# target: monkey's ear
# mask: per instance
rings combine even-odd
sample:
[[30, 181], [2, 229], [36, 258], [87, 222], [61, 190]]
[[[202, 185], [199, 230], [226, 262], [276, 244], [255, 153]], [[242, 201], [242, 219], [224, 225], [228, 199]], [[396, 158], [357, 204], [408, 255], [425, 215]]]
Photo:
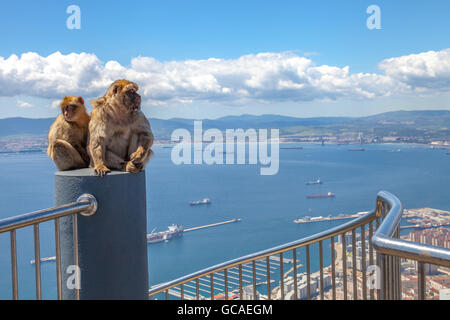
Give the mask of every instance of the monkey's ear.
[[84, 105], [84, 100], [80, 95], [78, 98], [79, 103]]
[[117, 94], [122, 87], [121, 84], [117, 83], [114, 83], [112, 88], [112, 92], [113, 94]]
[[102, 98], [98, 98], [98, 99], [91, 100], [91, 104], [94, 108], [102, 106], [105, 102], [105, 98], [103, 96]]

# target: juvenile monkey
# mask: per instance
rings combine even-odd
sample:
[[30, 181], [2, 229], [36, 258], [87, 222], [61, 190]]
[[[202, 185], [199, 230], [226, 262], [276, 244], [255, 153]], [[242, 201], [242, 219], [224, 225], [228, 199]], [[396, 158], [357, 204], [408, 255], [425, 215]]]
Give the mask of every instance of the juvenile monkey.
[[88, 152], [91, 158], [91, 165], [94, 169], [96, 174], [103, 178], [111, 169], [115, 169], [134, 173], [138, 173], [144, 169], [149, 159], [153, 153], [150, 148], [153, 144], [154, 137], [151, 130], [150, 124], [140, 108], [141, 102], [141, 97], [137, 92], [139, 88], [135, 83], [125, 80], [116, 80], [109, 88], [104, 96], [91, 102], [94, 108], [92, 112], [91, 121], [89, 125]]
[[83, 97], [66, 96], [60, 104], [61, 113], [50, 127], [48, 138], [49, 143], [47, 153], [54, 162], [59, 170], [63, 171], [72, 169], [85, 168], [89, 166], [90, 160], [86, 150], [87, 137], [88, 133], [88, 126], [90, 119], [85, 107]]

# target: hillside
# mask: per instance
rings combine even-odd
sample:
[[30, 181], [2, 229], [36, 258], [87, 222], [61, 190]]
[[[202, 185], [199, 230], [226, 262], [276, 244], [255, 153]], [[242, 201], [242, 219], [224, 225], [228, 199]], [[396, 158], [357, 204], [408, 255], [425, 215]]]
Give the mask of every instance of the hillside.
[[[321, 136], [354, 136], [362, 132], [364, 136], [381, 137], [393, 137], [397, 136], [410, 137], [414, 139], [430, 140], [435, 139], [450, 140], [450, 111], [441, 111], [432, 110], [428, 111], [401, 111], [389, 112], [371, 116], [355, 118], [345, 117], [331, 117], [299, 118], [276, 115], [262, 115], [258, 116], [252, 115], [229, 116], [211, 120], [203, 120], [203, 130], [210, 128], [216, 128], [220, 130], [230, 129], [267, 128], [279, 128], [282, 136], [304, 137]], [[52, 118], [42, 119], [9, 118], [0, 120], [0, 138], [15, 136], [36, 136], [45, 137], [52, 122]], [[151, 118], [150, 122], [156, 139], [168, 140], [175, 129], [182, 128], [193, 131], [193, 119], [174, 118], [165, 120]]]

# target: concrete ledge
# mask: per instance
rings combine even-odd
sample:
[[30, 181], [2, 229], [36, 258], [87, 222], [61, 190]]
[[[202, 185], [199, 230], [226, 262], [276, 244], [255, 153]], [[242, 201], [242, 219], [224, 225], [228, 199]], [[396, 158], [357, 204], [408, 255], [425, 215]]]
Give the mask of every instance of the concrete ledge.
[[[95, 176], [93, 169], [82, 169], [78, 170], [59, 172], [55, 174], [55, 205], [61, 205], [73, 202], [83, 193], [89, 193], [95, 196], [98, 202], [98, 210], [93, 216], [87, 217], [78, 214], [78, 231], [79, 265], [81, 273], [81, 280], [80, 299], [148, 299], [148, 272], [146, 230], [146, 193], [145, 172], [134, 174], [117, 171], [113, 171], [103, 178]], [[63, 299], [75, 299], [75, 290], [67, 287], [66, 282], [73, 273], [66, 273], [67, 267], [74, 264], [73, 243], [73, 218], [69, 216], [60, 219], [60, 226], [63, 294]]]

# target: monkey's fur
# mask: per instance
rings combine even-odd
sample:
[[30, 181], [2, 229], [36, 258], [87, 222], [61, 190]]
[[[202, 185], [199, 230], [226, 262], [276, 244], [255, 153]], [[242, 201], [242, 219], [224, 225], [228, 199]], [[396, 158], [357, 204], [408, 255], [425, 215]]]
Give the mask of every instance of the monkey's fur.
[[90, 160], [86, 150], [87, 137], [88, 133], [88, 126], [90, 117], [85, 108], [83, 97], [66, 96], [60, 104], [61, 113], [50, 127], [48, 138], [49, 143], [47, 153], [54, 162], [59, 170], [63, 171], [72, 169], [85, 168], [89, 166]]
[[139, 88], [135, 83], [125, 80], [116, 80], [109, 88], [104, 96], [91, 102], [94, 108], [92, 112], [91, 120], [89, 125], [88, 148], [88, 152], [91, 158], [91, 165], [94, 169], [96, 174], [101, 177], [105, 176], [111, 169], [115, 169], [135, 173], [142, 171], [153, 153], [150, 148], [153, 144], [154, 137], [151, 130], [150, 124], [140, 108], [141, 102], [141, 97], [137, 92]]

